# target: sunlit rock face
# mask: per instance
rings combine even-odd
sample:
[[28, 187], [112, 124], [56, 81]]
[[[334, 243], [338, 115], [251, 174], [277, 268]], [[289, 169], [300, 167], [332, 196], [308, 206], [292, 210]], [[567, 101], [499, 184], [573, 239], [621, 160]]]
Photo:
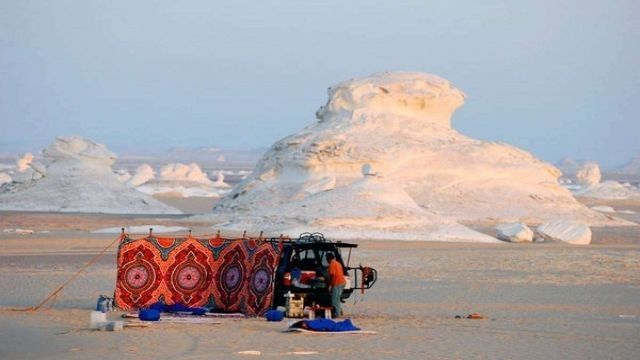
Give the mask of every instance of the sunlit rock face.
[[81, 137], [59, 137], [42, 152], [50, 163], [46, 170], [46, 176], [34, 181], [22, 184], [15, 183], [11, 186], [4, 185], [0, 194], [0, 210], [80, 212], [113, 213], [173, 214], [180, 213], [180, 211], [135, 190], [120, 182], [111, 167], [117, 157], [103, 145]]
[[[476, 140], [463, 135], [451, 127], [451, 117], [454, 111], [463, 104], [465, 96], [448, 81], [433, 74], [403, 73], [380, 73], [365, 78], [349, 80], [330, 88], [328, 102], [317, 111], [317, 120], [302, 130], [275, 143], [258, 163], [254, 172], [218, 204], [216, 212], [234, 211], [251, 215], [286, 217], [278, 206], [292, 207], [303, 202], [312, 210], [316, 204], [312, 200], [328, 196], [324, 193], [335, 191], [359, 191], [364, 167], [375, 170], [375, 175], [397, 194], [401, 193], [424, 212], [445, 219], [460, 221], [528, 221], [539, 222], [563, 215], [593, 223], [607, 223], [607, 219], [578, 203], [567, 190], [558, 185], [557, 180], [561, 173], [554, 167], [533, 157], [528, 152], [506, 144]], [[298, 209], [297, 219], [309, 223], [317, 222], [311, 210]], [[392, 216], [388, 214], [379, 223]]]
[[601, 172], [598, 164], [591, 162], [584, 165], [576, 174], [577, 182], [581, 185], [588, 187], [594, 186], [600, 183], [601, 177]]

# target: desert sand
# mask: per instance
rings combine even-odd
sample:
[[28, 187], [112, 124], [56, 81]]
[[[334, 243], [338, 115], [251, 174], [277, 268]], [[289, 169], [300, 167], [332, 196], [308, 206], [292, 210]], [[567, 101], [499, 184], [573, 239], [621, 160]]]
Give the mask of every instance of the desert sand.
[[[221, 321], [218, 325], [196, 324], [157, 324], [150, 328], [105, 332], [88, 330], [89, 315], [99, 294], [112, 294], [116, 277], [115, 248], [111, 250], [61, 293], [52, 308], [35, 312], [23, 312], [10, 310], [35, 305], [114, 239], [115, 235], [92, 234], [88, 231], [111, 226], [155, 224], [192, 227], [197, 233], [210, 230], [179, 216], [96, 215], [1, 212], [0, 228], [27, 228], [35, 231], [33, 235], [0, 234], [0, 359], [45, 358], [49, 359], [122, 358], [145, 359], [149, 358], [220, 359], [258, 357], [238, 354], [242, 351], [259, 351], [264, 358], [427, 358], [450, 359], [482, 358], [555, 359], [636, 359], [640, 351], [640, 235], [639, 227], [596, 228], [591, 246], [575, 246], [564, 244], [466, 244], [426, 242], [358, 241], [360, 247], [353, 253], [352, 264], [372, 265], [379, 270], [379, 279], [374, 288], [349, 300], [345, 307], [348, 316], [358, 327], [379, 332], [375, 335], [318, 336], [282, 333], [288, 322], [269, 323], [259, 318]], [[464, 315], [474, 312], [487, 316], [484, 320], [455, 319], [455, 315]], [[297, 351], [318, 353], [307, 355], [287, 354]], [[121, 313], [112, 312], [109, 317], [116, 320]]]

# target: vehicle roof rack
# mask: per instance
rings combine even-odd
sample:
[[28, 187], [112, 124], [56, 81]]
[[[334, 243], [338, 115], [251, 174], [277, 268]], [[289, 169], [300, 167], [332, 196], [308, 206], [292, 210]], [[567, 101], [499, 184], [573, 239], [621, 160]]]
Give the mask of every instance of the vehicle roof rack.
[[331, 242], [327, 240], [326, 240], [323, 234], [318, 232], [314, 233], [307, 232], [300, 234], [297, 240], [299, 242]]

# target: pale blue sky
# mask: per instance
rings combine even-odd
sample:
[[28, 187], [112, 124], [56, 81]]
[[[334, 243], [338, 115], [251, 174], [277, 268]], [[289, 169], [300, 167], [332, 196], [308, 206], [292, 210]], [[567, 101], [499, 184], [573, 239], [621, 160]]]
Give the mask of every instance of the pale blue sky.
[[226, 3], [210, 1], [0, 1], [0, 153], [36, 151], [47, 145], [55, 135], [83, 135], [104, 143], [117, 152], [160, 150], [174, 146], [218, 146], [242, 148], [267, 146], [313, 121], [316, 109], [326, 101], [326, 88], [339, 81], [384, 70], [424, 71], [446, 77], [467, 94], [467, 103], [454, 115], [454, 126], [470, 136], [515, 144], [551, 162], [565, 156], [595, 160], [614, 166], [640, 153], [640, 121], [636, 104], [640, 97], [640, 1], [567, 1], [563, 0], [513, 1], [235, 1]]

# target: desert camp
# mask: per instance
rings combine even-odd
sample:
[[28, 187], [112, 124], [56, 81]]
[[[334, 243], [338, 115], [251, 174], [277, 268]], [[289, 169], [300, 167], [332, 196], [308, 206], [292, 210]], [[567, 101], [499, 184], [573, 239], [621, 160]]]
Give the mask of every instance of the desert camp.
[[0, 359], [495, 359], [638, 359], [640, 340], [640, 124], [634, 100], [639, 97], [637, 4], [630, 0], [611, 2], [534, 1], [380, 2], [239, 2], [53, 1], [4, 2], [0, 10]]

